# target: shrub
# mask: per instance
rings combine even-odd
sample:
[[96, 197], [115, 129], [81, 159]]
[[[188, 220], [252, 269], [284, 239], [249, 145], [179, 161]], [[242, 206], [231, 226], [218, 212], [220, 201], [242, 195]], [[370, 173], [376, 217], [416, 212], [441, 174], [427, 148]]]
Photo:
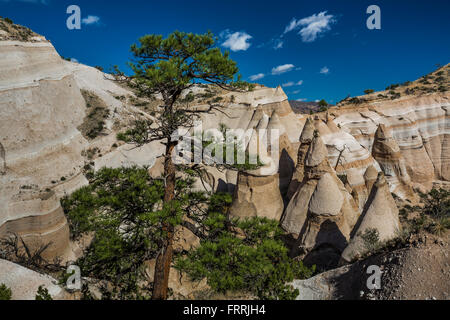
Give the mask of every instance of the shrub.
[[411, 84], [411, 81], [407, 81], [403, 83], [400, 85], [404, 87], [407, 86]]
[[393, 90], [399, 87], [399, 84], [392, 84], [386, 88], [386, 91], [391, 90]]
[[421, 198], [425, 205], [423, 209], [405, 207], [405, 215], [413, 210], [417, 211], [420, 210], [420, 215], [408, 222], [408, 227], [412, 233], [418, 233], [422, 231], [426, 231], [438, 235], [444, 234], [450, 227], [450, 192], [442, 189], [434, 189], [428, 194], [421, 194]]
[[110, 113], [106, 105], [103, 100], [94, 93], [82, 89], [82, 94], [86, 102], [86, 105], [89, 111], [82, 124], [78, 128], [84, 136], [90, 139], [94, 139], [101, 134], [104, 129], [105, 123], [105, 119], [107, 119]]
[[328, 107], [329, 104], [323, 99], [318, 102], [318, 106], [323, 107]]
[[5, 17], [7, 18], [4, 18], [4, 21], [12, 25], [13, 23], [13, 21], [9, 18]]
[[381, 246], [379, 235], [379, 231], [378, 230], [373, 228], [374, 229], [367, 229], [361, 234], [360, 235], [363, 240], [364, 245], [368, 252], [374, 252], [380, 248]]
[[245, 291], [253, 294], [262, 299], [280, 299], [284, 300], [295, 299], [298, 295], [298, 290], [287, 284], [294, 279], [303, 279], [311, 277], [315, 271], [315, 267], [307, 268], [302, 262], [291, 259], [288, 255], [288, 250], [281, 239], [282, 233], [277, 221], [260, 218], [253, 218], [240, 221], [236, 220], [229, 222], [232, 226], [228, 230], [223, 222], [227, 220], [224, 215], [219, 214], [209, 222], [218, 221], [215, 236], [201, 242], [200, 247], [177, 260], [175, 266], [178, 270], [185, 271], [194, 280], [207, 279], [207, 283], [213, 290], [224, 293], [228, 291]]
[[44, 286], [39, 286], [37, 293], [34, 300], [47, 301], [53, 300], [53, 299], [49, 293], [47, 288], [42, 287]]
[[368, 90], [364, 90], [365, 95], [366, 94], [369, 94], [374, 93], [374, 90], [372, 89], [366, 89]]
[[0, 300], [11, 300], [12, 296], [12, 292], [10, 288], [8, 288], [5, 284], [1, 284], [0, 287]]

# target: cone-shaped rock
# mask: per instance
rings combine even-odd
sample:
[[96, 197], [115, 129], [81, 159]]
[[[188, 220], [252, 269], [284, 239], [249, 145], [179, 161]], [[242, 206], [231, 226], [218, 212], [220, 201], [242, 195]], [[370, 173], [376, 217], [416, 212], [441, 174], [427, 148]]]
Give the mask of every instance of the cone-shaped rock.
[[375, 139], [372, 152], [373, 157], [377, 160], [389, 183], [391, 192], [393, 192], [403, 199], [407, 198], [414, 199], [415, 197], [411, 184], [411, 180], [406, 168], [404, 159], [400, 151], [400, 149], [396, 141], [392, 136], [391, 130], [388, 129], [384, 124], [380, 124], [375, 134]]
[[297, 157], [297, 164], [290, 183], [288, 189], [286, 197], [289, 201], [293, 197], [299, 186], [304, 177], [305, 163], [307, 153], [312, 141], [314, 137], [314, 133], [315, 129], [313, 120], [309, 117], [308, 117], [303, 128], [300, 138], [300, 146], [298, 150]]
[[341, 192], [332, 176], [327, 172], [319, 181], [310, 201], [309, 206], [309, 211], [316, 215], [334, 216], [338, 215], [341, 209], [343, 204], [344, 198]]
[[383, 173], [380, 173], [374, 185], [365, 210], [361, 216], [353, 232], [353, 236], [349, 244], [342, 254], [342, 260], [345, 262], [350, 262], [359, 257], [363, 256], [370, 249], [370, 245], [364, 239], [364, 234], [369, 231], [376, 230], [379, 236], [379, 241], [384, 242], [396, 237], [401, 228], [398, 213], [398, 209], [389, 189], [388, 185]]
[[[308, 164], [316, 164], [312, 166], [306, 165], [303, 180], [288, 205], [282, 220], [282, 227], [296, 239], [295, 243], [291, 249], [293, 255], [301, 255], [311, 263], [316, 263], [323, 266], [337, 265], [341, 253], [347, 245], [350, 238], [350, 233], [359, 216], [358, 209], [353, 199], [328, 162], [328, 156], [327, 149], [316, 131], [315, 136], [309, 149], [306, 158], [312, 160]], [[319, 256], [321, 261], [316, 261]]]
[[306, 158], [306, 163], [305, 161], [306, 166], [311, 167], [317, 166], [323, 162], [327, 157], [328, 156], [328, 152], [326, 147], [323, 141], [319, 136], [317, 133], [317, 137], [313, 140], [311, 145], [309, 148]]
[[364, 178], [365, 182], [368, 193], [370, 194], [372, 188], [377, 179], [378, 173], [378, 172], [374, 166], [372, 165], [366, 169], [364, 176]]

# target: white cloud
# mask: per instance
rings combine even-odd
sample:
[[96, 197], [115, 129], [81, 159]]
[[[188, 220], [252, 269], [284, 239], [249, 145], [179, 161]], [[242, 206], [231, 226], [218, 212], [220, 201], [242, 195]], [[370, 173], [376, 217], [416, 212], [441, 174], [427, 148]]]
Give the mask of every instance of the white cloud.
[[307, 99], [305, 98], [299, 98], [301, 99], [297, 99], [296, 101], [301, 102], [307, 101]]
[[100, 17], [91, 15], [90, 15], [87, 17], [82, 19], [82, 23], [87, 25], [98, 24], [100, 21]]
[[315, 41], [320, 34], [330, 30], [331, 28], [331, 24], [336, 21], [334, 15], [327, 15], [327, 11], [323, 11], [318, 14], [314, 14], [311, 16], [298, 20], [294, 17], [285, 29], [284, 34], [297, 29], [301, 30], [297, 33], [302, 36], [302, 41], [307, 42], [311, 42]]
[[220, 35], [226, 39], [222, 44], [222, 46], [228, 48], [232, 51], [236, 52], [237, 51], [246, 51], [251, 45], [252, 44], [247, 41], [253, 38], [253, 37], [245, 32], [239, 32], [231, 33], [227, 30], [223, 32]]
[[283, 84], [283, 88], [284, 87], [299, 86], [303, 84], [303, 80], [301, 80], [297, 82], [293, 82], [291, 81], [287, 83]]
[[328, 74], [330, 71], [326, 66], [322, 68], [321, 67], [320, 73], [323, 74]]
[[283, 48], [284, 43], [281, 39], [277, 39], [276, 41], [275, 39], [275, 43], [273, 48], [276, 50]]
[[296, 90], [291, 93], [293, 94], [297, 94], [301, 92], [301, 90]]
[[272, 75], [278, 75], [291, 71], [291, 70], [296, 67], [292, 64], [284, 64], [286, 65], [281, 65], [276, 67], [272, 69]]
[[253, 81], [255, 81], [263, 78], [266, 76], [262, 73], [258, 73], [260, 74], [256, 74], [249, 77], [250, 80]]
[[293, 30], [298, 27], [298, 23], [296, 19], [297, 18], [293, 18], [289, 25], [285, 28], [284, 34], [285, 34]]

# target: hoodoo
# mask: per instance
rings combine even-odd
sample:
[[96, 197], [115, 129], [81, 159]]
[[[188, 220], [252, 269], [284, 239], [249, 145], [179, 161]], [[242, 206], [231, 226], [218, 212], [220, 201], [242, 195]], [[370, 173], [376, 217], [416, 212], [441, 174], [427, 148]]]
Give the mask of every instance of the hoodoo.
[[391, 194], [386, 180], [383, 173], [379, 173], [378, 177], [373, 187], [365, 209], [360, 218], [353, 233], [352, 239], [347, 247], [342, 254], [342, 258], [344, 262], [350, 262], [354, 259], [363, 255], [370, 250], [370, 245], [378, 245], [376, 244], [368, 244], [364, 242], [364, 237], [367, 232], [376, 232], [378, 235], [378, 240], [380, 244], [384, 242], [392, 239], [399, 235], [401, 228], [398, 215], [399, 211]]

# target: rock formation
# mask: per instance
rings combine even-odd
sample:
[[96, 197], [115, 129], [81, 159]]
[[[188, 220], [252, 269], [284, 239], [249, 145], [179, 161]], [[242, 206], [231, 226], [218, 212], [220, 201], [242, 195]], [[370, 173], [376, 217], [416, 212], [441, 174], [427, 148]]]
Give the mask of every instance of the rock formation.
[[375, 134], [375, 139], [372, 151], [373, 156], [377, 161], [385, 174], [390, 186], [390, 190], [402, 198], [406, 199], [410, 199], [414, 197], [414, 193], [411, 186], [411, 179], [406, 169], [406, 165], [397, 143], [393, 138], [390, 131], [386, 127], [384, 124], [380, 124]]
[[0, 284], [4, 284], [11, 289], [12, 295], [12, 300], [35, 300], [35, 299], [39, 286], [46, 288], [51, 296], [55, 300], [61, 300], [70, 299], [69, 295], [63, 288], [56, 284], [57, 280], [49, 276], [41, 274], [8, 261], [0, 259]]
[[[352, 104], [344, 104], [333, 110], [337, 117], [334, 121], [344, 131], [350, 134], [368, 150], [372, 150], [375, 138], [375, 134], [378, 129], [379, 124], [384, 124], [391, 136], [396, 142], [403, 157], [406, 171], [410, 177], [412, 187], [426, 191], [430, 190], [432, 182], [436, 180], [448, 181], [448, 170], [450, 161], [448, 149], [448, 124], [450, 118], [448, 112], [449, 106], [448, 91], [437, 91], [426, 94], [403, 94], [401, 98], [392, 100], [391, 99], [375, 98], [370, 101], [361, 103], [356, 106]], [[440, 71], [448, 72], [449, 66], [441, 67]], [[373, 97], [384, 96], [383, 93], [376, 93]], [[412, 87], [416, 92], [418, 87], [412, 82]]]
[[[390, 192], [413, 202], [415, 198], [414, 190], [428, 191], [435, 181], [450, 182], [450, 103], [448, 91], [406, 95], [398, 99], [375, 98], [356, 104], [344, 103], [312, 118], [294, 114], [282, 89], [257, 86], [254, 91], [239, 93], [219, 93], [228, 104], [225, 112], [202, 114], [203, 130], [221, 128], [248, 130], [268, 130], [262, 140], [256, 133], [252, 134], [249, 144], [254, 143], [262, 153], [263, 168], [238, 173], [230, 170], [221, 171], [211, 167], [205, 168], [206, 191], [234, 192], [234, 200], [230, 212], [232, 216], [244, 218], [254, 216], [280, 220], [282, 227], [294, 238], [293, 252], [300, 253], [311, 261], [320, 256], [334, 261], [336, 256], [348, 262], [365, 253], [363, 234], [366, 230], [377, 229], [382, 242], [393, 238], [399, 229], [398, 210]], [[51, 242], [51, 246], [43, 253], [46, 258], [61, 256], [67, 260], [72, 254], [68, 226], [59, 202], [60, 197], [88, 183], [81, 170], [87, 165], [97, 170], [103, 167], [137, 166], [151, 165], [150, 173], [155, 177], [160, 175], [162, 163], [158, 158], [164, 150], [158, 141], [138, 148], [117, 141], [115, 136], [139, 116], [154, 119], [149, 112], [135, 106], [132, 101], [136, 98], [132, 92], [106, 79], [105, 74], [94, 68], [63, 60], [45, 38], [30, 32], [14, 34], [8, 31], [0, 31], [0, 238], [15, 232], [33, 249]], [[94, 94], [104, 103], [108, 115], [104, 120], [104, 129], [98, 137], [87, 139], [77, 129], [84, 123], [89, 111], [83, 96], [84, 90]], [[183, 229], [182, 238], [191, 238], [189, 231]], [[271, 154], [278, 146], [279, 154]], [[442, 70], [449, 72], [448, 64]]]
[[[352, 198], [329, 164], [327, 148], [316, 130], [315, 136], [309, 148], [304, 162], [305, 170], [303, 179], [287, 207], [282, 220], [282, 227], [296, 238], [293, 251], [304, 255], [308, 253], [313, 261], [318, 254], [324, 259], [332, 259], [331, 263], [337, 263], [336, 259], [345, 248], [350, 238], [350, 233], [359, 215], [358, 209]], [[331, 252], [332, 257], [323, 251]]]
[[356, 258], [362, 256], [370, 250], [370, 246], [377, 245], [373, 243], [367, 243], [368, 240], [364, 240], [365, 233], [373, 230], [377, 230], [380, 243], [390, 240], [398, 236], [401, 229], [398, 213], [398, 209], [394, 200], [389, 190], [389, 187], [383, 173], [379, 173], [377, 180], [372, 189], [369, 199], [363, 212], [352, 234], [352, 238], [349, 244], [342, 254], [343, 261], [350, 262]]
[[314, 136], [314, 132], [315, 128], [312, 119], [308, 117], [303, 128], [300, 138], [300, 145], [298, 149], [297, 160], [297, 164], [290, 183], [288, 189], [286, 197], [289, 201], [297, 190], [299, 185], [303, 181], [304, 175], [304, 164], [308, 150], [310, 146]]
[[266, 176], [247, 172], [240, 172], [238, 176], [233, 203], [230, 209], [230, 215], [234, 217], [244, 218], [249, 217], [263, 217], [276, 220], [280, 220], [284, 207], [283, 200], [279, 191], [279, 178], [278, 174]]
[[376, 181], [378, 176], [378, 172], [375, 168], [374, 166], [369, 166], [364, 174], [364, 178], [368, 194], [370, 194], [373, 186]]
[[69, 238], [68, 227], [57, 197], [83, 186], [87, 181], [79, 171], [84, 164], [81, 153], [86, 142], [76, 128], [83, 120], [85, 104], [74, 78], [50, 43], [41, 38], [30, 42], [16, 41], [0, 41], [0, 145], [0, 156], [2, 175], [0, 175], [0, 238], [9, 233], [19, 233], [30, 246], [32, 250], [45, 243], [53, 242], [44, 255], [53, 257], [63, 254]]

